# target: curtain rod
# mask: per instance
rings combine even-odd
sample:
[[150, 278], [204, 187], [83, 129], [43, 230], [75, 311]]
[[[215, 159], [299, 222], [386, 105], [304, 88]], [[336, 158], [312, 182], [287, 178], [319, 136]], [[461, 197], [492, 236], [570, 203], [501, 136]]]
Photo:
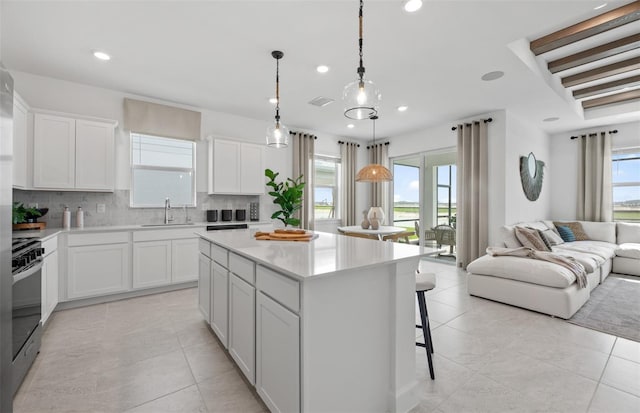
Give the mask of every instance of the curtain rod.
[[[594, 132], [592, 133], [584, 134], [577, 136], [571, 136], [570, 139], [572, 140], [576, 139], [580, 137], [593, 136], [603, 132]], [[617, 131], [619, 130], [615, 129], [607, 132], [610, 134], [615, 134], [619, 132]]]
[[290, 135], [302, 134], [306, 134], [311, 136], [315, 139], [313, 140], [317, 140], [319, 138], [315, 135], [310, 134], [302, 132], [301, 132], [289, 131]]
[[[489, 123], [493, 121], [494, 120], [491, 117], [486, 119], [482, 119], [483, 122], [485, 123]], [[453, 131], [457, 130], [457, 126], [454, 126], [450, 129]], [[471, 123], [465, 123], [465, 125], [471, 125]], [[475, 123], [479, 123], [479, 121], [474, 121]]]
[[360, 144], [357, 144], [352, 142], [338, 141], [338, 144], [341, 144], [339, 145], [349, 143], [356, 145], [358, 146], [356, 147], [360, 147]]
[[[389, 146], [390, 142], [385, 142], [383, 145], [387, 146], [388, 144]], [[369, 149], [373, 147], [373, 145], [369, 146], [367, 146], [366, 149]], [[380, 145], [381, 145], [381, 144], [377, 144]]]

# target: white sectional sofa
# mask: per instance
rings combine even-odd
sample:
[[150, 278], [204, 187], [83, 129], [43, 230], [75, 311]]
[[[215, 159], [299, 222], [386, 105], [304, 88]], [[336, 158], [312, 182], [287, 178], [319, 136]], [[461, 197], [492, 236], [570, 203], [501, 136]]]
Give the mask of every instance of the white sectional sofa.
[[[551, 262], [519, 257], [486, 255], [470, 263], [466, 269], [469, 273], [468, 286], [469, 294], [567, 319], [571, 317], [590, 297], [590, 292], [603, 282], [612, 271], [640, 276], [640, 224], [579, 221], [589, 240], [567, 242], [551, 247], [553, 253], [574, 258], [586, 268], [588, 282], [586, 288], [578, 288], [575, 275], [567, 268]], [[541, 231], [555, 228], [553, 221], [539, 221], [506, 226], [501, 229], [502, 238], [500, 247], [515, 248], [521, 246], [514, 233], [515, 226], [534, 228]]]

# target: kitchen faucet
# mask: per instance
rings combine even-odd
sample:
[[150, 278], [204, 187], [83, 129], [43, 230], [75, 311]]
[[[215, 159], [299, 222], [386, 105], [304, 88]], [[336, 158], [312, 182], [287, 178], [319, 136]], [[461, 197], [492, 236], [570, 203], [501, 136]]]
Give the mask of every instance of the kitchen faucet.
[[174, 220], [172, 219], [174, 218], [170, 217], [169, 212], [171, 208], [170, 201], [171, 200], [167, 197], [165, 200], [165, 207], [164, 224], [170, 224], [168, 223]]

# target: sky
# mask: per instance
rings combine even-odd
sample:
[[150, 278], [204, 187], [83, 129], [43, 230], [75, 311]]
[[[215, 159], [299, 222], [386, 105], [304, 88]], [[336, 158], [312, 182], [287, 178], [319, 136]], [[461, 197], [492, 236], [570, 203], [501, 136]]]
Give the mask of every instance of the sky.
[[[640, 183], [640, 159], [632, 159], [634, 160], [613, 161], [612, 178], [613, 182], [629, 183], [633, 182]], [[613, 194], [613, 203], [631, 200], [640, 200], [640, 186], [623, 186], [621, 187], [614, 187]], [[637, 156], [639, 154], [633, 154], [631, 155], [627, 155], [627, 157]], [[617, 158], [614, 155], [614, 160]]]

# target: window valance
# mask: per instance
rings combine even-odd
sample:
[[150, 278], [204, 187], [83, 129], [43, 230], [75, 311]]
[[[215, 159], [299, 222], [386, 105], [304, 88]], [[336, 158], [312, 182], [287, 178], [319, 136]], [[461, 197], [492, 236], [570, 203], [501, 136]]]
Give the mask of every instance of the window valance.
[[194, 111], [126, 98], [124, 100], [124, 128], [133, 132], [150, 135], [168, 137], [186, 140], [199, 140], [201, 132], [201, 113]]

